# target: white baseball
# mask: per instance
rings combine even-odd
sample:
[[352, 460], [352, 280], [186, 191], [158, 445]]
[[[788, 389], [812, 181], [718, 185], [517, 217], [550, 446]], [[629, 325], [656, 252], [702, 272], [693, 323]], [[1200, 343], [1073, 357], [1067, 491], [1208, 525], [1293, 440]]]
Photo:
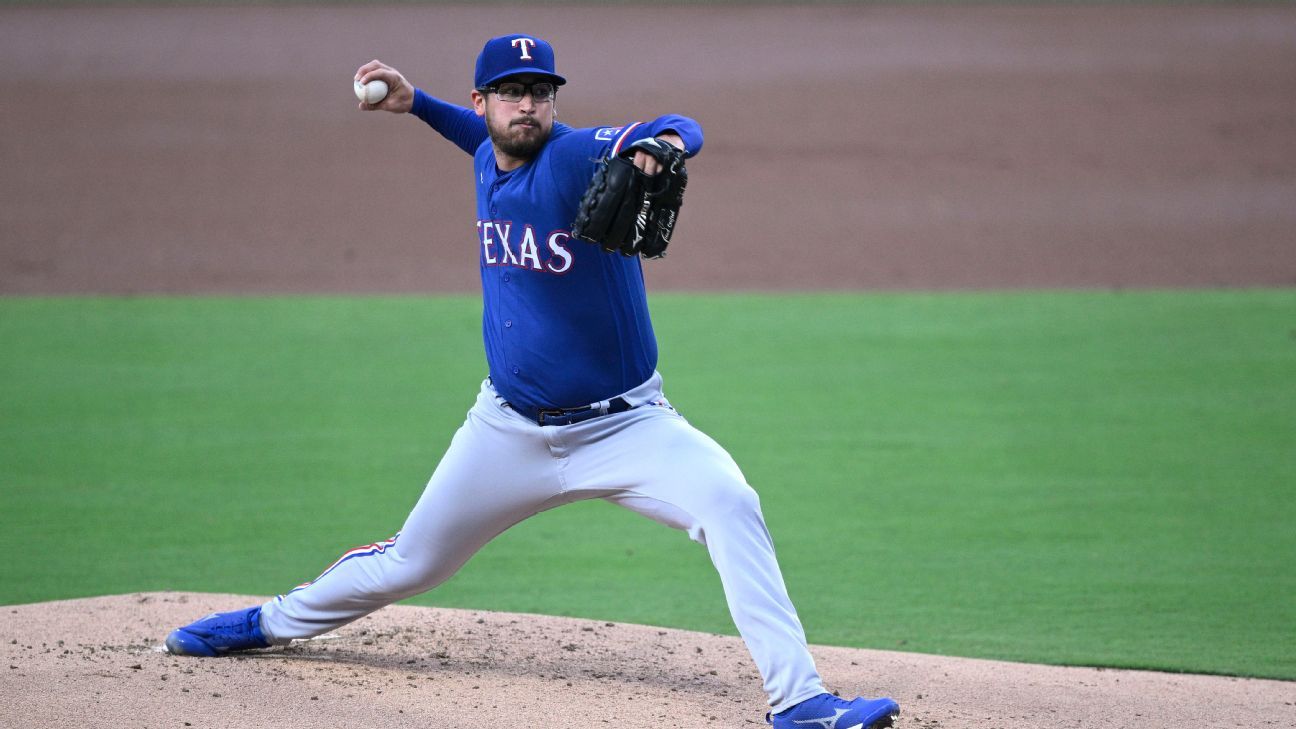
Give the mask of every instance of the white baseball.
[[356, 97], [367, 104], [376, 104], [386, 97], [389, 91], [388, 85], [385, 81], [376, 79], [371, 81], [366, 84], [361, 84], [360, 80], [355, 81], [353, 86]]

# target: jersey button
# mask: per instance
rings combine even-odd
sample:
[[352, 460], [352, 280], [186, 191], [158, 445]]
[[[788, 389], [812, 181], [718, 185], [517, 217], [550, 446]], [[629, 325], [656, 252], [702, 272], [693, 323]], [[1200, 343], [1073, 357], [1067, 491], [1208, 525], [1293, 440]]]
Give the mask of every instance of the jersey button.
[[513, 322], [510, 320], [505, 320], [504, 325], [506, 328], [510, 328], [513, 326]]
[[508, 283], [511, 279], [510, 275], [507, 274], [503, 275], [502, 280], [504, 283]]
[[520, 368], [516, 367], [516, 366], [512, 368], [512, 373], [516, 375], [517, 374], [519, 374], [520, 370]]

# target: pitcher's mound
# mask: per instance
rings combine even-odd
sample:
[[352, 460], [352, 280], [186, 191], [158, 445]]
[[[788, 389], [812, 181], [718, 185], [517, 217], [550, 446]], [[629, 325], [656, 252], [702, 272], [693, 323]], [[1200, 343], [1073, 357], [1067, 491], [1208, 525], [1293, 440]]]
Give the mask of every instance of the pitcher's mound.
[[[764, 697], [757, 674], [740, 639], [671, 629], [553, 617], [402, 606], [388, 608], [329, 635], [289, 646], [217, 660], [168, 656], [160, 646], [169, 630], [211, 612], [255, 605], [261, 598], [212, 594], [152, 593], [0, 607], [3, 696], [0, 727], [418, 727], [499, 729], [503, 727], [658, 729], [665, 727], [763, 726]], [[1291, 725], [1296, 712], [1296, 683], [1140, 672], [1051, 667], [833, 647], [812, 648], [828, 686], [844, 694], [891, 695], [903, 706], [899, 727], [992, 729], [1250, 727]]]

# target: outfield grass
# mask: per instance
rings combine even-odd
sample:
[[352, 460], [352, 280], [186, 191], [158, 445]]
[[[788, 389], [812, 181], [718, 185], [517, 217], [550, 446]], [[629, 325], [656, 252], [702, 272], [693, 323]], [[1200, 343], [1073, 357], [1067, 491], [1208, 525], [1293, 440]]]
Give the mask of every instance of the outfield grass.
[[[731, 450], [759, 492], [793, 594], [812, 642], [1058, 663], [1152, 668], [1296, 678], [1296, 291], [1270, 291], [653, 297], [668, 395], [689, 418]], [[309, 579], [345, 548], [387, 537], [398, 528], [474, 395], [483, 373], [476, 298], [0, 299], [0, 548], [0, 603], [165, 589], [273, 594]], [[732, 633], [720, 588], [703, 550], [682, 535], [600, 502], [542, 514], [493, 542], [453, 580], [415, 603], [586, 616]]]

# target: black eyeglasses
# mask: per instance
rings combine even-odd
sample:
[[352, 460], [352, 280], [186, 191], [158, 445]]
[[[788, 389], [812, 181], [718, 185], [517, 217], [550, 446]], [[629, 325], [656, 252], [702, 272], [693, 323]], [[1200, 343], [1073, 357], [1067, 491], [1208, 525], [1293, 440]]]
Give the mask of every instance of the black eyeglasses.
[[536, 82], [528, 84], [517, 82], [507, 82], [478, 89], [483, 92], [493, 92], [502, 101], [512, 103], [520, 102], [529, 91], [534, 102], [539, 103], [547, 102], [553, 99], [557, 89], [552, 82]]

